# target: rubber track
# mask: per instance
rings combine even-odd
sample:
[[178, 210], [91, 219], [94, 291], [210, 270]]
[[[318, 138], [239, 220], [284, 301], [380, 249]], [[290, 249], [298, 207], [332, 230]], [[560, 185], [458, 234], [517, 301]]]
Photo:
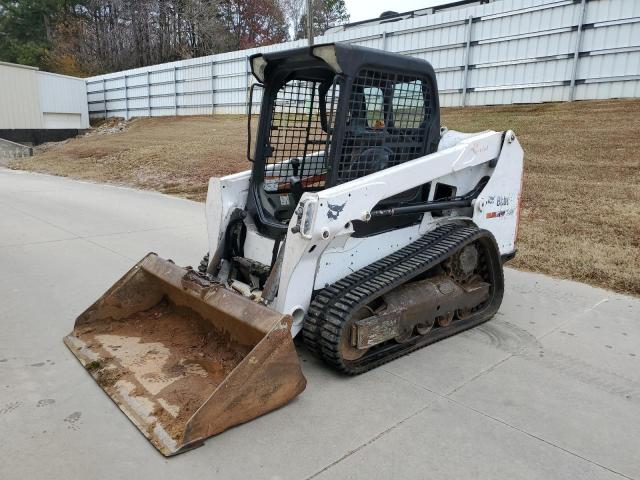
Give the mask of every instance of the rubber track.
[[[448, 224], [437, 228], [401, 249], [319, 291], [312, 302], [304, 321], [303, 338], [307, 347], [336, 369], [348, 374], [359, 374], [420, 348], [479, 324], [491, 318], [500, 305], [503, 291], [503, 276], [496, 243], [491, 233], [477, 228], [452, 224]], [[338, 351], [342, 325], [359, 306], [367, 304], [376, 298], [434, 267], [466, 245], [479, 239], [489, 246], [488, 250], [491, 256], [489, 268], [494, 286], [493, 295], [488, 307], [464, 320], [456, 320], [446, 328], [435, 328], [426, 336], [418, 336], [404, 344], [390, 343], [376, 347], [359, 361], [344, 363]]]

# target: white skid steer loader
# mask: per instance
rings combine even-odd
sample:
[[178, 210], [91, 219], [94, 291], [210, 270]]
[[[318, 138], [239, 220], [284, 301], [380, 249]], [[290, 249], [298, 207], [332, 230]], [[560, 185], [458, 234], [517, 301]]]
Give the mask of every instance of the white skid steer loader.
[[172, 455], [200, 445], [206, 438], [286, 404], [306, 388], [292, 337], [300, 334], [306, 346], [332, 367], [347, 374], [357, 374], [491, 319], [500, 306], [504, 288], [502, 263], [515, 255], [524, 155], [513, 131], [466, 134], [441, 129], [435, 72], [427, 61], [340, 43], [251, 56], [252, 73], [257, 81], [250, 90], [250, 106], [257, 88], [262, 88], [261, 107], [253, 153], [250, 135], [248, 153], [252, 170], [210, 180], [206, 208], [210, 251], [197, 270], [181, 268], [150, 253], [79, 317], [65, 343], [118, 406], [164, 455]]

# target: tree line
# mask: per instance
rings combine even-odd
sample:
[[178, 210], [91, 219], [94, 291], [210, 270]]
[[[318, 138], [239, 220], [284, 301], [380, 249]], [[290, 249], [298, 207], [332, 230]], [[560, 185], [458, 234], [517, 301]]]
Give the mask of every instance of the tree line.
[[[293, 39], [306, 38], [306, 25], [305, 0], [4, 0], [0, 0], [0, 61], [37, 66], [43, 70], [78, 76], [87, 76], [212, 54], [279, 43]], [[314, 34], [321, 34], [331, 26], [347, 22], [349, 18], [344, 0], [312, 0]]]

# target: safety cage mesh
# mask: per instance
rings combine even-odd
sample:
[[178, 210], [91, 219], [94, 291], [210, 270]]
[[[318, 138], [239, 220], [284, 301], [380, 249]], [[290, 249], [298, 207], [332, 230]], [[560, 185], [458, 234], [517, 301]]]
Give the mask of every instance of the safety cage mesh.
[[[264, 190], [270, 193], [290, 191], [289, 179], [295, 174], [301, 179], [302, 187], [306, 190], [322, 189], [325, 185], [327, 178], [326, 158], [331, 139], [332, 126], [338, 101], [339, 87], [335, 82], [331, 85], [324, 84], [325, 95], [321, 83], [316, 81], [294, 79], [287, 82], [280, 88], [272, 105], [271, 120], [268, 143], [269, 147], [265, 155]], [[325, 102], [326, 132], [323, 128], [320, 106], [321, 101]], [[297, 159], [298, 167], [294, 166], [290, 159]]]
[[426, 155], [428, 126], [432, 115], [432, 92], [430, 82], [425, 78], [405, 74], [365, 69], [360, 71], [352, 86], [346, 125], [335, 176], [335, 183], [340, 184], [405, 162]]

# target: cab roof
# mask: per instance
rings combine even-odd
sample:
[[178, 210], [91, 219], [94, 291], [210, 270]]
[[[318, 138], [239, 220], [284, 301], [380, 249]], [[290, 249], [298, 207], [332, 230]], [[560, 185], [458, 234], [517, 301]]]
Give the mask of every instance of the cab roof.
[[329, 43], [273, 52], [253, 54], [250, 58], [252, 73], [257, 80], [262, 83], [266, 82], [275, 72], [320, 68], [329, 68], [337, 73], [342, 73], [348, 76], [356, 76], [359, 71], [364, 68], [371, 68], [429, 77], [435, 81], [435, 73], [430, 63], [421, 59], [371, 48], [342, 43]]

